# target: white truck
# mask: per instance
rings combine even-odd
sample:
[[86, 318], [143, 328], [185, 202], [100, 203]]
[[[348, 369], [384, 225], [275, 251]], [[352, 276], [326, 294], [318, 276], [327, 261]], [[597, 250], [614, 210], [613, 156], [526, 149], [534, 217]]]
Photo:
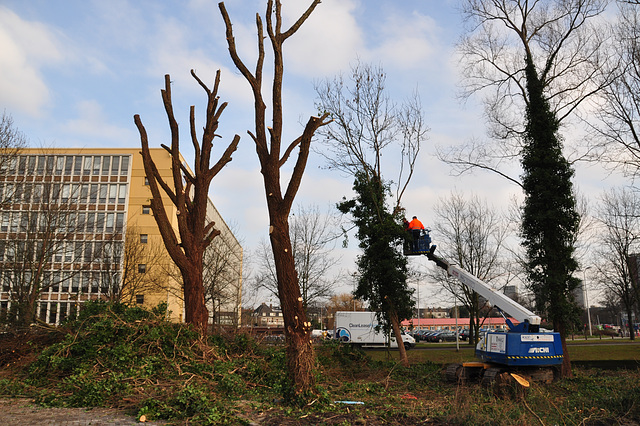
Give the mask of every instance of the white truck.
[[[383, 347], [387, 346], [397, 349], [398, 345], [394, 336], [385, 335], [382, 330], [376, 331], [378, 324], [375, 312], [347, 311], [337, 311], [334, 316], [334, 337], [340, 341], [363, 347]], [[403, 331], [402, 335], [403, 344], [407, 350], [415, 346], [415, 339]]]

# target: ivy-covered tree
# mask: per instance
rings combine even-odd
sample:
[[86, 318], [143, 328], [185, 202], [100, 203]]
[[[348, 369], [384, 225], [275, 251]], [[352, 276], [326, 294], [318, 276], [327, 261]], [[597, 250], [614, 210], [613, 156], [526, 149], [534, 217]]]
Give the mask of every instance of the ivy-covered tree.
[[[333, 119], [332, 123], [318, 131], [324, 139], [324, 150], [321, 154], [327, 159], [330, 168], [354, 177], [354, 187], [358, 196], [353, 200], [341, 204], [339, 208], [344, 212], [352, 212], [361, 246], [365, 250], [358, 263], [360, 274], [360, 290], [354, 295], [369, 302], [371, 310], [386, 312], [378, 317], [388, 330], [392, 328], [398, 344], [402, 341], [399, 322], [411, 316], [411, 307], [405, 303], [410, 294], [406, 284], [407, 264], [398, 249], [406, 235], [400, 226], [402, 215], [401, 199], [413, 175], [421, 144], [427, 137], [428, 128], [425, 123], [419, 97], [416, 92], [409, 100], [398, 105], [388, 96], [385, 88], [386, 76], [382, 68], [358, 63], [352, 67], [350, 79], [344, 79], [341, 75], [317, 86], [318, 99], [316, 103], [318, 110], [328, 112]], [[403, 345], [399, 344], [400, 356], [403, 363], [409, 364]], [[394, 181], [383, 178], [396, 173]], [[384, 270], [398, 266], [398, 271]], [[387, 202], [393, 202], [393, 207], [388, 207]]]
[[567, 328], [578, 318], [578, 309], [571, 294], [581, 282], [573, 276], [578, 267], [575, 257], [575, 242], [580, 219], [576, 209], [576, 201], [572, 183], [574, 171], [562, 153], [562, 143], [558, 134], [559, 122], [544, 95], [543, 85], [530, 58], [526, 57], [526, 77], [529, 100], [526, 111], [525, 143], [522, 160], [523, 173], [522, 180], [525, 197], [522, 212], [521, 235], [523, 239], [522, 244], [526, 251], [526, 270], [529, 287], [535, 295], [536, 308], [552, 322], [554, 329], [560, 333], [564, 355], [562, 370], [563, 377], [570, 377], [572, 373], [566, 343]]
[[[395, 213], [390, 210], [385, 201], [389, 196], [390, 188], [376, 175], [370, 176], [363, 172], [356, 173], [353, 189], [357, 194], [354, 199], [344, 201], [338, 204], [339, 210], [344, 213], [350, 213], [357, 228], [357, 237], [360, 242], [359, 246], [364, 252], [357, 258], [358, 274], [357, 288], [354, 293], [355, 298], [368, 302], [371, 310], [376, 312], [380, 324], [384, 325], [386, 335], [393, 329], [395, 337], [400, 335], [400, 320], [411, 317], [414, 304], [412, 297], [413, 290], [407, 287], [407, 260], [402, 251], [402, 245], [406, 238], [406, 233], [401, 225], [401, 212], [397, 209]], [[403, 364], [409, 365], [403, 346], [399, 345]]]

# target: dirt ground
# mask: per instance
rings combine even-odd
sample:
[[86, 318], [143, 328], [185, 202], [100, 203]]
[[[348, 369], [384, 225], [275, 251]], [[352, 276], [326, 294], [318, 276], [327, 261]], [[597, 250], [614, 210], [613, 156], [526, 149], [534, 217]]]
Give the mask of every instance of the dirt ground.
[[[0, 424], [9, 426], [18, 425], [43, 425], [82, 426], [86, 425], [99, 426], [111, 426], [140, 425], [136, 418], [114, 409], [93, 409], [89, 410], [81, 408], [45, 408], [34, 405], [30, 399], [22, 398], [13, 399], [7, 398], [0, 398]], [[146, 422], [145, 425], [160, 425], [166, 423], [152, 422]]]

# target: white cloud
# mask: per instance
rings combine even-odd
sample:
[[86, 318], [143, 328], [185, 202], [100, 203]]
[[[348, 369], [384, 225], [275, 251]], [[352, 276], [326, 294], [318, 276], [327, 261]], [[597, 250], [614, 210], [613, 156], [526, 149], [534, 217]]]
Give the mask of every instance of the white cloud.
[[64, 58], [58, 37], [54, 31], [39, 23], [25, 21], [8, 9], [0, 6], [0, 76], [0, 103], [12, 110], [18, 110], [33, 116], [39, 116], [43, 107], [50, 101], [50, 93], [41, 70], [44, 66], [61, 62]]
[[[208, 44], [194, 43], [199, 47], [193, 48], [190, 44], [194, 35], [186, 25], [171, 18], [165, 18], [159, 17], [154, 30], [156, 37], [150, 40], [151, 45], [147, 48], [150, 61], [147, 73], [155, 78], [159, 78], [166, 74], [171, 74], [173, 95], [176, 100], [187, 97], [189, 105], [193, 104], [202, 105], [201, 101], [206, 102], [204, 91], [190, 75], [190, 70], [193, 69], [198, 77], [212, 90], [214, 84], [216, 71], [221, 69], [221, 81], [219, 94], [223, 101], [238, 102], [248, 105], [252, 99], [249, 87], [245, 79], [234, 69], [229, 68], [219, 61], [221, 54], [225, 60], [228, 55], [227, 51], [213, 52], [203, 49]], [[200, 38], [206, 38], [205, 34], [196, 34]]]
[[[284, 43], [285, 57], [292, 70], [309, 78], [320, 77], [336, 73], [347, 68], [364, 46], [364, 35], [356, 20], [355, 13], [357, 9], [357, 3], [353, 0], [324, 0], [313, 12], [297, 33]], [[309, 2], [296, 2], [295, 7], [293, 3], [283, 6], [283, 18], [286, 22], [285, 31], [302, 13]]]
[[378, 58], [384, 61], [385, 67], [391, 67], [405, 69], [424, 69], [430, 64], [436, 66], [437, 62], [435, 56], [439, 53], [438, 24], [430, 17], [414, 12], [409, 16], [394, 14], [389, 15], [380, 26], [380, 35], [383, 43], [368, 53], [372, 60]]
[[114, 125], [108, 124], [108, 119], [103, 111], [101, 106], [97, 101], [91, 100], [87, 100], [77, 103], [78, 118], [69, 120], [62, 125], [62, 129], [67, 133], [80, 137], [86, 141], [109, 141], [114, 144], [129, 144], [133, 136], [133, 131], [129, 129], [124, 129]]

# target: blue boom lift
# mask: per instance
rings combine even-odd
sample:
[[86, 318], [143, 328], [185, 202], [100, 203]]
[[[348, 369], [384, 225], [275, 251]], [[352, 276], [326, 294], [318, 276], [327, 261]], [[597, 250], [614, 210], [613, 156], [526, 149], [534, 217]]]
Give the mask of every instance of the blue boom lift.
[[[507, 373], [515, 378], [519, 383], [528, 385], [528, 380], [549, 382], [553, 380], [557, 367], [563, 363], [563, 354], [560, 336], [558, 332], [540, 332], [541, 318], [502, 293], [494, 289], [459, 266], [450, 263], [434, 254], [436, 246], [431, 244], [431, 239], [427, 231], [422, 234], [419, 240], [405, 246], [404, 254], [409, 256], [418, 255], [425, 255], [438, 266], [446, 270], [449, 275], [455, 277], [463, 284], [483, 297], [503, 315], [509, 328], [507, 332], [493, 331], [485, 331], [481, 333], [475, 352], [479, 361], [460, 364], [452, 364], [447, 367], [446, 376], [448, 380], [461, 382], [478, 378], [484, 385], [491, 386], [502, 373]], [[509, 315], [519, 322], [516, 326], [505, 314]]]

